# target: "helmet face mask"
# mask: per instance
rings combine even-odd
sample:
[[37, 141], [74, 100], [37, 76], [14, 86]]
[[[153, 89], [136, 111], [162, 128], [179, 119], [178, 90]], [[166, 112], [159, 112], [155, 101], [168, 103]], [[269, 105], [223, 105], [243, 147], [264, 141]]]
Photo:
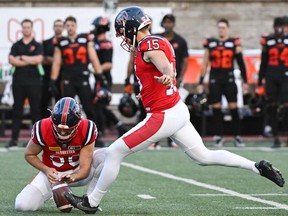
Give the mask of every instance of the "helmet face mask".
[[60, 99], [55, 105], [51, 113], [51, 119], [53, 126], [53, 132], [55, 137], [59, 142], [64, 143], [70, 142], [75, 135], [76, 135], [77, 129], [80, 123], [81, 117], [81, 111], [79, 106], [77, 102], [72, 98], [68, 97], [63, 97], [65, 98]]
[[207, 96], [205, 93], [195, 94], [190, 93], [185, 100], [185, 102], [189, 110], [195, 114], [195, 115], [202, 116], [204, 112], [205, 111], [209, 109], [208, 101]]
[[117, 36], [122, 38], [122, 43], [121, 41], [120, 45], [125, 51], [130, 52], [134, 51], [135, 49], [135, 44], [133, 47], [133, 42], [128, 38], [122, 35], [119, 36]]
[[141, 8], [134, 6], [130, 7], [128, 7], [119, 12], [115, 19], [115, 23], [114, 25], [116, 33], [116, 37], [121, 37], [123, 41], [120, 45], [123, 49], [129, 52], [133, 51], [137, 45], [137, 41], [136, 40], [138, 31], [151, 24], [151, 21], [149, 17], [145, 14], [144, 13]]
[[64, 140], [69, 140], [69, 138], [73, 135], [75, 131], [78, 127], [79, 124], [75, 125], [74, 127], [70, 127], [70, 129], [67, 125], [63, 125], [59, 124], [58, 126], [53, 123], [53, 127], [54, 131], [58, 134], [57, 135], [60, 139], [61, 140], [66, 141]]

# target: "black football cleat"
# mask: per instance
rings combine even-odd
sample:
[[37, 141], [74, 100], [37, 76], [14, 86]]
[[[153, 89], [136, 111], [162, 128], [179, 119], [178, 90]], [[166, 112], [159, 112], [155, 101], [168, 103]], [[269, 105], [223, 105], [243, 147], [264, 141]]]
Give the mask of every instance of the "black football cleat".
[[261, 176], [263, 176], [267, 178], [272, 181], [280, 187], [283, 187], [285, 182], [284, 177], [283, 179], [282, 175], [278, 169], [272, 166], [272, 165], [269, 161], [265, 160], [261, 160], [260, 162], [256, 162], [255, 165], [255, 166], [259, 171]]
[[95, 207], [91, 207], [89, 203], [87, 195], [85, 195], [82, 197], [77, 196], [71, 193], [65, 192], [64, 195], [69, 202], [73, 205], [73, 207], [77, 208], [81, 210], [87, 214], [94, 214], [98, 211], [102, 211], [99, 206]]
[[77, 204], [83, 201], [84, 197], [85, 196], [80, 197], [75, 195], [70, 192], [64, 192], [64, 195], [65, 197], [70, 203], [73, 207], [77, 208]]

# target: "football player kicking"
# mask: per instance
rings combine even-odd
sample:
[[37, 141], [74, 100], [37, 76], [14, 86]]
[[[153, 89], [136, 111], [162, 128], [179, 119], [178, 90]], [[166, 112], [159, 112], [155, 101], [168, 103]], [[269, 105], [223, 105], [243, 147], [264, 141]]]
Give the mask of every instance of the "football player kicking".
[[[95, 124], [91, 121], [81, 117], [81, 111], [79, 106], [73, 98], [66, 97], [59, 100], [55, 105], [51, 113], [51, 117], [43, 119], [35, 123], [32, 130], [31, 138], [25, 150], [25, 159], [34, 167], [40, 171], [26, 187], [17, 195], [14, 208], [18, 211], [34, 211], [39, 209], [44, 203], [52, 197], [52, 188], [54, 183], [58, 180], [62, 180], [66, 182], [71, 186], [79, 186], [88, 185], [88, 189], [87, 193], [90, 193], [94, 188], [103, 166], [104, 157], [106, 148], [98, 149], [93, 152], [95, 140], [97, 136], [97, 129]], [[42, 161], [37, 156], [42, 150]]]
[[136, 75], [140, 84], [140, 92], [142, 101], [147, 113], [146, 118], [110, 145], [107, 149], [103, 168], [94, 190], [88, 196], [84, 196], [80, 199], [72, 193], [65, 193], [66, 197], [72, 205], [87, 213], [93, 213], [97, 212], [101, 200], [117, 177], [119, 172], [121, 163], [124, 158], [131, 154], [142, 150], [148, 148], [150, 144], [158, 141], [169, 136], [188, 156], [199, 164], [204, 165], [218, 165], [242, 168], [252, 171], [269, 179], [282, 188], [284, 184], [284, 180], [280, 172], [276, 168], [272, 167], [271, 163], [265, 160], [259, 162], [255, 162], [225, 150], [210, 150], [205, 147], [200, 136], [191, 123], [188, 108], [181, 100], [176, 86], [175, 56], [170, 43], [163, 37], [150, 35], [148, 28], [151, 21], [144, 13], [141, 8], [133, 6], [125, 8], [116, 16], [115, 23], [116, 36], [123, 39], [121, 47], [129, 51], [136, 49], [135, 63], [136, 65]]

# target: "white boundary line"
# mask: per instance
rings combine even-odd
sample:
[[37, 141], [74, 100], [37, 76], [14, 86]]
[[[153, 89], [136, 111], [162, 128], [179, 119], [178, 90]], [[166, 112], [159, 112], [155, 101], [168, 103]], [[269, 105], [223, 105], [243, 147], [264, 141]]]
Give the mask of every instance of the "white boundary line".
[[183, 182], [200, 187], [216, 191], [233, 196], [235, 196], [244, 199], [249, 200], [260, 203], [266, 204], [281, 209], [288, 210], [288, 205], [279, 203], [272, 201], [262, 199], [246, 194], [244, 194], [231, 190], [208, 184], [196, 181], [192, 179], [189, 179], [180, 177], [167, 173], [161, 172], [143, 167], [136, 165], [130, 163], [122, 162], [122, 165], [126, 167], [134, 169], [142, 172], [151, 174], [155, 175], [174, 180]]

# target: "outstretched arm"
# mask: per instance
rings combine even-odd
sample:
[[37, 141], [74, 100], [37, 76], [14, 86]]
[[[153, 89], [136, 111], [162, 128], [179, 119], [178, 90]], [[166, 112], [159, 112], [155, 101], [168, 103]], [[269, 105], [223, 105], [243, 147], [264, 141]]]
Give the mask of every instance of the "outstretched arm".
[[154, 50], [152, 51], [148, 51], [144, 53], [144, 57], [145, 61], [153, 63], [156, 67], [163, 75], [160, 77], [155, 76], [154, 78], [159, 82], [163, 84], [163, 85], [170, 86], [175, 78], [175, 74], [176, 75], [173, 70], [173, 66], [168, 60], [166, 56], [162, 50]]

